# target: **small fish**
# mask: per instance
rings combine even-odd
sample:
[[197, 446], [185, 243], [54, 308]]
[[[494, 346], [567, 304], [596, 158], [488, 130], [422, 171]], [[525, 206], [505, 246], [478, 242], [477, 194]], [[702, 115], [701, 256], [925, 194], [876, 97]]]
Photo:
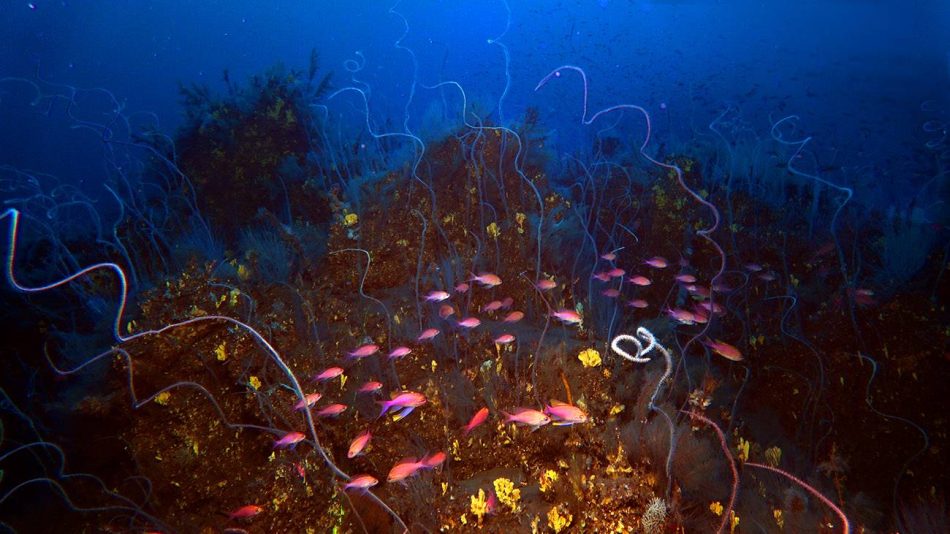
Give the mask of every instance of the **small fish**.
[[758, 272], [763, 270], [762, 266], [756, 263], [749, 263], [744, 266], [748, 271], [753, 272]]
[[775, 273], [771, 271], [770, 271], [759, 274], [758, 276], [761, 280], [769, 282], [773, 281], [777, 278]]
[[372, 438], [371, 432], [369, 430], [365, 430], [350, 442], [347, 457], [349, 458], [353, 458], [361, 454]]
[[306, 480], [306, 471], [303, 465], [299, 463], [294, 463], [294, 467], [298, 475], [299, 476], [304, 480]]
[[503, 322], [508, 323], [514, 323], [519, 321], [524, 318], [524, 313], [520, 311], [511, 311], [503, 320]]
[[438, 290], [431, 292], [425, 296], [425, 302], [440, 302], [446, 300], [450, 298], [450, 294], [445, 291]]
[[588, 419], [587, 414], [582, 410], [576, 406], [554, 400], [549, 405], [544, 408], [544, 413], [550, 416], [555, 426], [562, 426], [585, 423]]
[[628, 279], [629, 282], [635, 285], [643, 287], [648, 286], [652, 284], [651, 280], [641, 275], [637, 275], [629, 278]]
[[274, 442], [273, 449], [281, 449], [292, 448], [298, 443], [305, 439], [305, 435], [302, 432], [292, 431], [287, 433], [282, 437]]
[[416, 474], [422, 469], [428, 466], [415, 458], [410, 457], [402, 460], [395, 464], [391, 469], [387, 477], [387, 482], [400, 482]]
[[420, 462], [427, 468], [434, 468], [440, 465], [445, 462], [447, 456], [445, 452], [438, 452], [431, 455], [423, 457]]
[[245, 505], [229, 513], [228, 516], [230, 520], [239, 519], [247, 519], [255, 516], [259, 514], [263, 511], [263, 507], [256, 505]]
[[576, 312], [572, 310], [566, 309], [561, 309], [556, 312], [552, 312], [551, 316], [560, 320], [565, 323], [570, 324], [578, 324], [582, 323], [582, 319], [580, 315]]
[[322, 393], [310, 393], [306, 395], [303, 400], [299, 400], [294, 406], [293, 408], [296, 412], [302, 410], [306, 407], [312, 406], [318, 401], [322, 398]]
[[692, 312], [694, 321], [699, 324], [704, 324], [708, 323], [709, 315], [708, 311], [699, 306], [693, 306]]
[[356, 358], [362, 358], [370, 356], [374, 354], [379, 351], [379, 346], [374, 344], [367, 344], [359, 347], [351, 352], [347, 353], [349, 357]]
[[651, 267], [659, 269], [663, 269], [667, 267], [668, 263], [666, 259], [659, 256], [654, 257], [644, 261], [643, 263]]
[[482, 424], [486, 421], [489, 414], [489, 411], [487, 407], [483, 407], [477, 411], [469, 421], [463, 428], [463, 436], [467, 436], [470, 432]]
[[508, 310], [513, 305], [514, 299], [511, 297], [507, 297], [502, 300], [502, 309]]
[[383, 384], [377, 381], [367, 381], [358, 389], [358, 393], [372, 393], [378, 391], [382, 388]]
[[612, 261], [616, 260], [617, 256], [616, 254], [612, 252], [607, 252], [609, 253], [601, 254], [600, 258], [607, 261]]
[[345, 371], [339, 367], [331, 367], [324, 370], [315, 376], [314, 380], [319, 382], [323, 381], [327, 381], [337, 377], [341, 375]]
[[430, 328], [421, 332], [416, 341], [423, 341], [430, 340], [436, 337], [440, 333], [438, 329], [434, 328]]
[[684, 274], [686, 273], [675, 276], [675, 280], [682, 283], [689, 284], [695, 283], [697, 281], [696, 277], [690, 274]]
[[738, 362], [743, 360], [743, 355], [736, 347], [727, 343], [717, 340], [712, 340], [707, 338], [701, 342], [708, 347], [714, 352], [729, 360]]
[[347, 408], [344, 404], [335, 403], [322, 408], [313, 414], [318, 418], [327, 417], [335, 417], [340, 415]]
[[704, 286], [693, 284], [688, 284], [683, 287], [690, 293], [704, 298], [708, 298], [711, 294], [710, 290]]
[[695, 318], [692, 312], [682, 309], [677, 308], [673, 309], [668, 308], [664, 311], [672, 318], [676, 321], [682, 324], [689, 325], [695, 324]]
[[367, 474], [363, 474], [352, 477], [344, 486], [344, 490], [349, 490], [366, 491], [370, 488], [378, 484], [378, 480], [372, 476]]
[[716, 303], [712, 303], [708, 301], [703, 301], [697, 305], [708, 312], [712, 311], [711, 312], [717, 315], [721, 315], [725, 313], [724, 308], [720, 304]]
[[620, 293], [620, 290], [614, 288], [610, 288], [605, 290], [601, 292], [602, 295], [609, 298], [615, 298], [619, 297]]
[[454, 288], [457, 293], [463, 294], [467, 292], [470, 288], [470, 284], [463, 282], [458, 284]]
[[551, 422], [551, 418], [546, 414], [540, 411], [528, 408], [516, 408], [514, 413], [501, 412], [506, 416], [506, 423], [514, 423], [533, 427], [534, 430]]
[[867, 289], [863, 289], [859, 288], [859, 289], [854, 290], [853, 294], [854, 302], [860, 306], [872, 306], [878, 303], [874, 298], [874, 294], [873, 290]]
[[624, 276], [627, 272], [623, 269], [619, 268], [615, 268], [606, 272], [607, 276], [611, 278], [616, 278]]
[[468, 317], [457, 322], [457, 326], [468, 329], [472, 329], [480, 325], [481, 321], [477, 318], [473, 317]]
[[502, 334], [502, 335], [494, 339], [494, 343], [499, 344], [509, 344], [515, 341], [515, 336], [508, 334]]
[[399, 346], [394, 349], [388, 354], [388, 358], [391, 359], [401, 358], [404, 357], [412, 352], [410, 348], [405, 346]]
[[485, 287], [491, 288], [502, 284], [502, 280], [497, 275], [493, 273], [484, 272], [477, 275], [472, 274], [469, 280], [470, 282], [473, 281], [477, 282], [481, 284]]
[[394, 407], [399, 408], [404, 408], [402, 417], [407, 416], [413, 409], [426, 403], [426, 398], [422, 393], [408, 391], [398, 394], [388, 401], [376, 401], [381, 407], [380, 417], [386, 414], [389, 409]]
[[455, 309], [451, 305], [443, 304], [439, 309], [439, 316], [443, 319], [447, 318], [455, 313]]
[[535, 285], [538, 289], [544, 291], [553, 289], [557, 287], [557, 283], [552, 279], [540, 279]]
[[602, 282], [607, 282], [611, 279], [610, 275], [606, 272], [593, 273], [592, 278], [596, 279]]
[[649, 303], [643, 299], [636, 299], [630, 300], [627, 304], [633, 308], [642, 309], [649, 307]]
[[482, 307], [481, 312], [492, 312], [501, 309], [502, 305], [502, 301], [496, 300], [489, 303]]

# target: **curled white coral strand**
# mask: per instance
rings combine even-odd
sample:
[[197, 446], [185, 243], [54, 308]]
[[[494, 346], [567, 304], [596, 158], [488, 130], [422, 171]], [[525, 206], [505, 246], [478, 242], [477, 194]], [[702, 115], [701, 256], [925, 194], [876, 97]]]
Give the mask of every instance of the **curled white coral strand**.
[[[651, 334], [648, 340], [652, 343], [645, 351], [639, 339], [634, 336], [626, 334], [619, 334], [611, 341], [611, 349], [620, 356], [630, 361], [638, 363], [645, 363], [650, 361], [650, 358], [642, 358], [641, 356], [647, 352], [652, 348], [655, 342]], [[619, 346], [621, 342], [626, 342], [628, 341], [634, 343], [637, 348], [636, 354], [632, 355], [624, 350]], [[639, 330], [647, 331], [641, 327], [638, 331], [638, 334], [642, 334]]]

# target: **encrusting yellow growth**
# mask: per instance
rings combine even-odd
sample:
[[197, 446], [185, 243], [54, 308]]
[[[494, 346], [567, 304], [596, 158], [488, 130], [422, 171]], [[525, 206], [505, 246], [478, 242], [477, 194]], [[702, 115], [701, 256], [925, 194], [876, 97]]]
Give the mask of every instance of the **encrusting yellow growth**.
[[541, 492], [546, 492], [550, 490], [558, 479], [558, 475], [556, 471], [548, 469], [544, 472], [540, 478], [539, 487]]
[[561, 515], [557, 506], [551, 508], [547, 514], [548, 526], [557, 534], [566, 528], [571, 524], [572, 518], [572, 514]]
[[750, 443], [746, 440], [740, 437], [739, 439], [738, 452], [738, 459], [742, 462], [748, 461], [749, 457], [749, 453]]
[[353, 213], [347, 213], [344, 217], [344, 226], [351, 227], [357, 224], [359, 220], [357, 214]]
[[709, 508], [716, 516], [721, 516], [724, 510], [723, 505], [719, 501], [715, 501], [710, 504]]
[[226, 348], [226, 342], [221, 342], [215, 349], [215, 353], [217, 361], [224, 361], [227, 359]]
[[600, 354], [596, 349], [585, 349], [578, 354], [578, 358], [585, 368], [596, 367], [602, 364], [602, 360]]
[[479, 489], [477, 496], [470, 496], [470, 510], [472, 514], [476, 516], [479, 526], [482, 522], [483, 516], [488, 513], [488, 504], [486, 495], [483, 489]]
[[510, 508], [513, 512], [518, 510], [518, 504], [520, 500], [520, 489], [515, 489], [513, 483], [508, 479], [504, 478], [500, 478], [493, 481], [496, 496], [501, 503]]
[[249, 379], [248, 384], [251, 388], [255, 390], [255, 391], [260, 389], [262, 383], [258, 377], [252, 375]]
[[163, 406], [167, 405], [170, 398], [170, 391], [163, 391], [157, 395], [154, 399], [156, 403]]
[[496, 239], [500, 236], [500, 230], [496, 222], [492, 222], [486, 227], [486, 231], [489, 236]]

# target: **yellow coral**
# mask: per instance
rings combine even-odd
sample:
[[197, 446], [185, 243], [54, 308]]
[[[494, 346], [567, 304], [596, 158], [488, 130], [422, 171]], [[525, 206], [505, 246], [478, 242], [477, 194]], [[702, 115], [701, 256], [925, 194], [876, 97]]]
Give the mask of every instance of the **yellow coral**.
[[157, 395], [154, 399], [157, 404], [164, 406], [168, 404], [170, 397], [170, 391], [163, 391]]
[[358, 215], [354, 213], [347, 213], [344, 217], [343, 224], [347, 227], [351, 227], [357, 224], [359, 221]]
[[716, 516], [721, 516], [724, 510], [723, 505], [719, 501], [715, 501], [710, 504], [709, 508]]
[[501, 503], [510, 508], [513, 512], [518, 510], [518, 505], [520, 498], [520, 489], [514, 488], [513, 482], [505, 478], [498, 478], [493, 481], [496, 496]]
[[486, 231], [489, 236], [496, 239], [500, 236], [500, 230], [496, 222], [492, 222], [486, 227]]
[[548, 469], [544, 472], [540, 478], [539, 484], [541, 492], [546, 492], [550, 490], [558, 479], [558, 475], [556, 471]]
[[750, 443], [746, 440], [740, 437], [739, 439], [738, 452], [738, 459], [743, 462], [748, 461], [749, 457], [749, 453]]
[[783, 511], [780, 509], [773, 509], [773, 516], [779, 528], [782, 529], [784, 528], [784, 522]]
[[258, 377], [252, 375], [249, 379], [248, 384], [251, 388], [255, 390], [255, 391], [260, 389], [262, 383]]
[[479, 526], [482, 522], [483, 516], [488, 513], [488, 504], [485, 492], [483, 489], [479, 489], [477, 496], [470, 496], [470, 512], [477, 517]]
[[557, 534], [569, 526], [572, 520], [572, 515], [568, 513], [564, 515], [561, 515], [557, 506], [551, 508], [547, 514], [548, 526]]
[[526, 220], [526, 215], [521, 212], [517, 212], [515, 216], [516, 222], [518, 226], [517, 230], [519, 234], [524, 234], [524, 229], [523, 225]]
[[773, 467], [777, 467], [780, 463], [782, 454], [782, 450], [778, 446], [774, 446], [769, 448], [764, 451], [764, 456], [767, 464]]
[[578, 354], [578, 358], [584, 366], [588, 368], [593, 367], [599, 366], [602, 362], [600, 353], [594, 349], [587, 349], [582, 351]]
[[226, 346], [226, 342], [221, 342], [215, 349], [215, 353], [217, 361], [224, 361], [227, 359]]

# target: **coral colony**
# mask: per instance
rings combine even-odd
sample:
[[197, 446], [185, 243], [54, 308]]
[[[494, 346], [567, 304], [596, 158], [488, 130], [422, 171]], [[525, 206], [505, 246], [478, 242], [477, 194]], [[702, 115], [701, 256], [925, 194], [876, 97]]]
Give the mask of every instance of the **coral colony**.
[[[20, 79], [0, 79], [0, 87], [36, 105], [62, 107], [71, 126], [94, 134], [105, 147], [109, 206], [45, 175], [3, 167], [7, 299], [33, 328], [12, 343], [3, 386], [0, 504], [35, 511], [2, 522], [24, 532], [46, 510], [63, 511], [64, 531], [205, 532], [504, 532], [849, 532], [865, 525], [910, 525], [940, 471], [918, 409], [903, 409], [878, 383], [900, 379], [884, 365], [901, 365], [903, 380], [924, 378], [926, 341], [944, 334], [926, 320], [916, 324], [918, 340], [888, 337], [927, 310], [889, 289], [905, 283], [933, 293], [944, 279], [901, 244], [925, 231], [910, 221], [891, 220], [871, 229], [850, 202], [854, 192], [809, 169], [801, 157], [814, 143], [795, 116], [777, 117], [755, 142], [781, 163], [762, 170], [776, 186], [761, 187], [762, 176], [721, 172], [761, 163], [732, 144], [657, 148], [650, 109], [626, 102], [591, 111], [587, 97], [598, 89], [581, 66], [562, 65], [539, 80], [534, 95], [540, 103], [556, 86], [580, 89], [580, 101], [558, 103], [595, 142], [563, 156], [542, 148], [549, 132], [532, 109], [512, 122], [495, 115], [476, 115], [461, 84], [449, 81], [414, 91], [442, 91], [452, 131], [424, 138], [405, 127], [374, 126], [365, 85], [331, 84], [314, 56], [307, 72], [275, 69], [220, 97], [199, 86], [182, 88], [188, 124], [172, 139], [118, 107], [98, 123], [80, 111], [91, 92]], [[332, 119], [339, 106], [360, 110], [363, 122], [352, 137]], [[883, 460], [868, 460], [868, 447], [896, 438]], [[858, 269], [859, 254], [869, 255], [878, 241], [878, 262]], [[723, 116], [708, 127], [723, 138], [732, 135]], [[38, 395], [53, 399], [46, 410], [34, 404]], [[627, 149], [615, 146], [623, 122]]]

